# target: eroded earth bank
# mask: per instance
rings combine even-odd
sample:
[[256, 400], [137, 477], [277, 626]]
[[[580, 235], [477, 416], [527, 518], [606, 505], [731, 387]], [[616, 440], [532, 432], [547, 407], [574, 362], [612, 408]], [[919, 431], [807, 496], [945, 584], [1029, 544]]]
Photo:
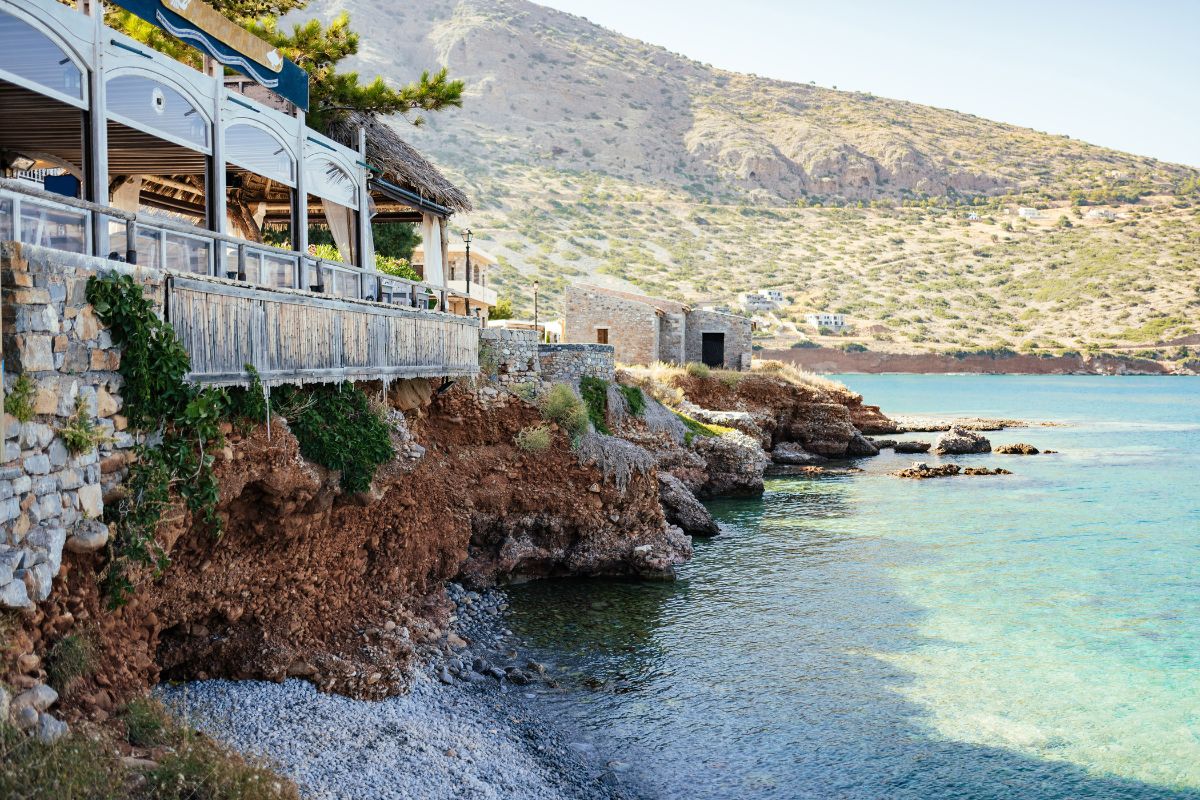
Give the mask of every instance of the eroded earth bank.
[[[116, 608], [103, 588], [112, 549], [65, 553], [48, 598], [11, 617], [2, 675], [19, 705], [34, 707], [19, 723], [34, 728], [40, 719], [67, 721], [73, 730], [123, 730], [130, 724], [125, 705], [163, 681], [302, 679], [323, 693], [373, 701], [417, 688], [417, 696], [430, 697], [429, 673], [449, 684], [492, 676], [498, 685], [518, 685], [542, 677], [532, 668], [514, 676], [472, 661], [472, 630], [462, 625], [464, 593], [542, 577], [609, 576], [668, 581], [691, 554], [691, 537], [720, 533], [697, 498], [761, 493], [764, 472], [774, 461], [856, 457], [875, 452], [865, 434], [893, 430], [890, 420], [842, 387], [770, 363], [750, 374], [668, 369], [619, 371], [615, 383], [596, 380], [569, 389], [576, 408], [554, 409], [547, 396], [564, 397], [565, 386], [506, 385], [483, 377], [450, 385], [421, 380], [360, 386], [388, 427], [395, 457], [378, 468], [367, 492], [347, 493], [336, 473], [305, 458], [282, 408], [266, 424], [226, 427], [226, 443], [215, 453], [222, 535], [174, 501], [156, 534], [166, 556], [160, 573], [146, 567], [133, 575], [133, 592]], [[82, 636], [91, 646], [86, 665], [64, 683], [54, 675], [55, 645]], [[151, 763], [157, 753], [129, 746], [118, 736], [123, 751]], [[46, 694], [46, 683], [59, 686], [53, 699]], [[445, 587], [454, 585], [457, 608]]]

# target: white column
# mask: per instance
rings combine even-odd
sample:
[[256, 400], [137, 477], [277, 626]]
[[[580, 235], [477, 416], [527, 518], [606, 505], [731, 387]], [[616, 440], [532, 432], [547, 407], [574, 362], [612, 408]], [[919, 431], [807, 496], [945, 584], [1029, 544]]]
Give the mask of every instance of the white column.
[[[89, 115], [88, 146], [90, 157], [88, 168], [88, 199], [98, 204], [109, 205], [108, 186], [109, 181], [107, 151], [108, 145], [104, 78], [105, 42], [103, 19], [103, 5], [97, 0], [92, 0], [88, 5], [88, 12], [93, 20], [93, 43], [94, 53], [93, 66], [89, 73], [89, 94], [90, 110]], [[109, 251], [107, 224], [97, 224], [93, 231], [93, 245], [98, 256], [106, 256]], [[136, 243], [127, 243], [127, 249], [136, 249]]]
[[301, 255], [298, 279], [299, 284], [298, 288], [307, 290], [315, 281], [308, 274], [307, 264], [308, 230], [307, 195], [305, 180], [306, 151], [307, 147], [305, 113], [302, 109], [296, 109], [299, 122], [297, 145], [297, 158], [296, 185], [294, 198], [293, 231], [294, 245]]
[[[227, 232], [228, 226], [227, 218], [226, 171], [224, 152], [223, 100], [225, 94], [222, 65], [206, 55], [204, 61], [205, 69], [213, 78], [216, 90], [212, 116], [213, 120], [210, 189], [210, 212], [212, 216], [209, 222], [209, 229], [223, 233]], [[236, 271], [238, 268], [236, 264], [231, 267], [225, 264], [225, 248], [223, 242], [215, 241], [214, 270], [218, 276], [223, 277], [226, 271]]]

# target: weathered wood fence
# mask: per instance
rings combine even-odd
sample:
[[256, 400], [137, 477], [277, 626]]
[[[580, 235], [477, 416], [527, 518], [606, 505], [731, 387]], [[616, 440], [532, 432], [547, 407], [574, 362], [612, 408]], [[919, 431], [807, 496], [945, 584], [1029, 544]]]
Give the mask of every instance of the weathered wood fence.
[[478, 372], [478, 321], [444, 313], [287, 291], [239, 286], [218, 281], [172, 276], [167, 283], [166, 314], [192, 359], [192, 381], [207, 384], [243, 384], [247, 381], [246, 363], [255, 366], [264, 384], [295, 383], [396, 378], [465, 376]]

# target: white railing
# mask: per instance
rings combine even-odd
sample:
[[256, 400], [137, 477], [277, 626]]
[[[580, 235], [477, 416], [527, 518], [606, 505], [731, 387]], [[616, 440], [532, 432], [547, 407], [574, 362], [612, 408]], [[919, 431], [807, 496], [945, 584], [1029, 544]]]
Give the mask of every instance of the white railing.
[[[372, 300], [416, 308], [448, 308], [448, 295], [462, 293], [254, 242], [141, 213], [129, 212], [47, 192], [22, 181], [0, 178], [0, 241], [15, 241], [75, 253], [98, 256], [170, 271], [212, 276], [275, 289], [293, 289], [340, 297]], [[472, 298], [481, 301], [473, 284]]]

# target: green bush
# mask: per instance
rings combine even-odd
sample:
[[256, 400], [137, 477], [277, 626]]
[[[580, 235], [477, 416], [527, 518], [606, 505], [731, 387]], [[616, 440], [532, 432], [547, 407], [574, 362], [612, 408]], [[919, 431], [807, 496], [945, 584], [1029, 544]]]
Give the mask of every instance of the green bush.
[[86, 402], [83, 396], [79, 395], [76, 399], [74, 411], [65, 425], [57, 430], [67, 449], [73, 455], [79, 455], [91, 452], [101, 444], [111, 440], [106, 431], [98, 426], [90, 413]]
[[49, 649], [46, 659], [46, 669], [49, 684], [61, 694], [66, 695], [76, 680], [94, 672], [97, 652], [96, 643], [89, 632], [64, 636]]
[[407, 260], [383, 255], [376, 255], [376, 268], [378, 272], [388, 275], [412, 281], [422, 281], [421, 277], [411, 266]]
[[283, 387], [276, 392], [280, 397], [280, 408], [289, 408], [293, 413], [287, 419], [305, 458], [340, 473], [341, 487], [348, 492], [362, 492], [368, 490], [378, 466], [391, 460], [395, 455], [387, 422], [372, 408], [366, 395], [361, 389], [348, 382], [336, 386], [298, 387]]
[[580, 392], [587, 409], [589, 419], [596, 431], [605, 434], [611, 433], [607, 425], [607, 397], [608, 383], [601, 379], [590, 376], [586, 376], [581, 379]]
[[514, 315], [514, 308], [512, 298], [504, 297], [499, 299], [489, 314], [489, 319], [496, 320], [503, 320], [512, 319]]
[[36, 387], [32, 379], [27, 374], [20, 374], [13, 383], [3, 403], [3, 408], [5, 412], [13, 416], [18, 422], [23, 423], [31, 421], [34, 416], [34, 401], [36, 393]]
[[710, 367], [701, 362], [689, 362], [686, 366], [686, 373], [690, 376], [698, 378], [707, 378], [711, 373]]
[[295, 785], [281, 777], [264, 764], [253, 761], [225, 748], [200, 734], [192, 734], [170, 751], [146, 777], [146, 786], [153, 800], [298, 800], [299, 794]]
[[544, 418], [559, 425], [575, 443], [587, 432], [589, 423], [589, 413], [583, 402], [575, 393], [571, 386], [564, 384], [555, 384], [539, 398], [539, 407]]
[[637, 386], [632, 386], [618, 385], [618, 389], [623, 395], [629, 407], [630, 413], [634, 416], [639, 417], [643, 417], [646, 407], [646, 402], [644, 394], [641, 388]]
[[548, 425], [541, 425], [524, 428], [513, 438], [516, 446], [523, 451], [533, 453], [542, 452], [548, 449], [552, 443], [552, 433]]

